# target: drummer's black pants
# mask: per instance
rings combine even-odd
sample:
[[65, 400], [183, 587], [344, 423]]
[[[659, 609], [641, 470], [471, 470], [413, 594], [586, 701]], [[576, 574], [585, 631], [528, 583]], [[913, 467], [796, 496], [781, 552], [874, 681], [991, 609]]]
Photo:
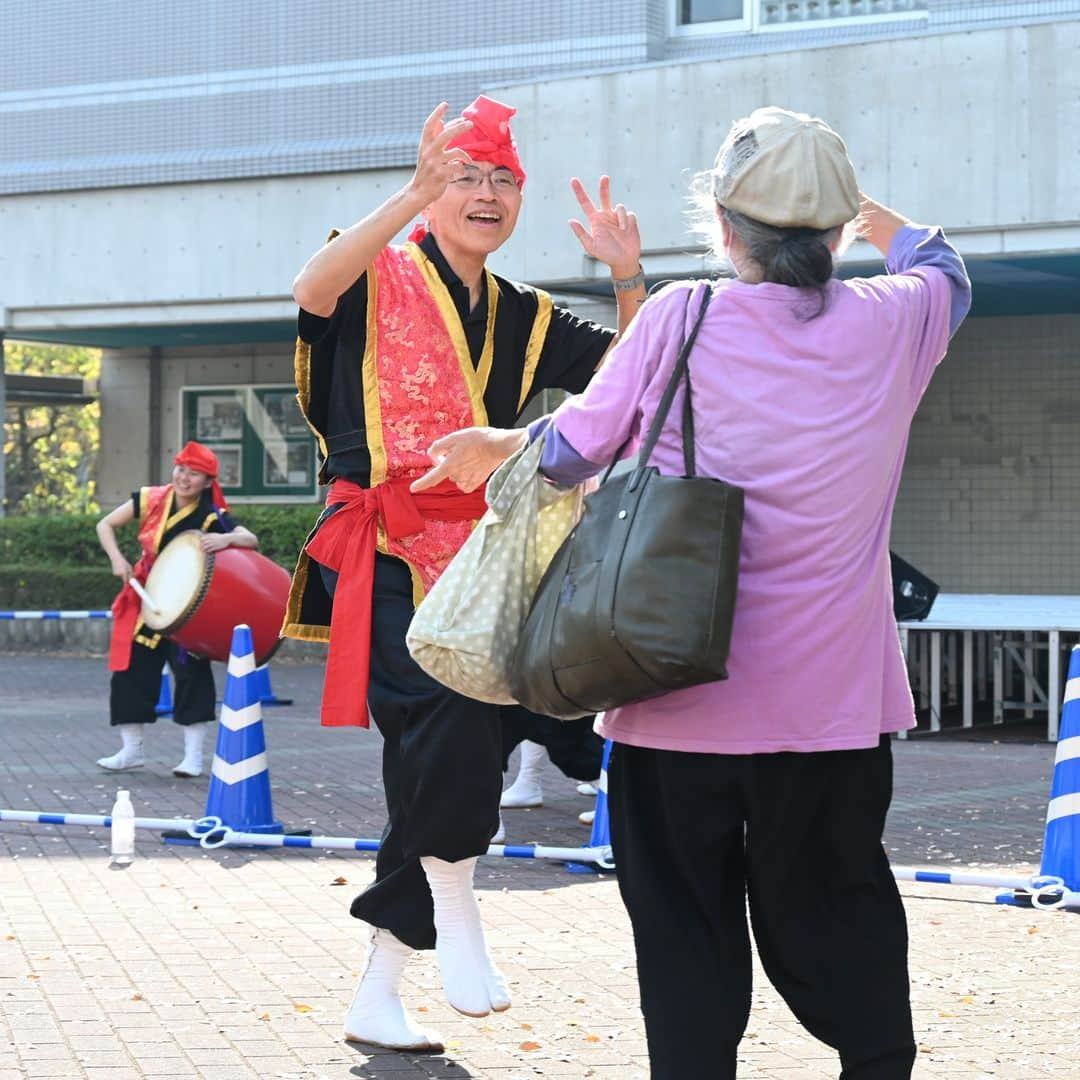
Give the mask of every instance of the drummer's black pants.
[[133, 640], [130, 664], [125, 671], [112, 673], [110, 683], [110, 722], [112, 726], [134, 723], [154, 723], [157, 718], [155, 709], [160, 696], [162, 671], [167, 660], [173, 675], [173, 720], [183, 726], [215, 720], [216, 693], [210, 661], [190, 655], [166, 638], [154, 649]]
[[619, 885], [633, 927], [640, 991], [653, 1080], [681, 1080], [700, 1075], [704, 1052], [710, 1079], [731, 1080], [751, 1003], [751, 950], [746, 907], [764, 971], [806, 1030], [839, 1052], [842, 1080], [908, 1080], [916, 1054], [910, 1009], [905, 912], [881, 840], [892, 789], [891, 749], [886, 735], [875, 749], [730, 755], [665, 751], [615, 744], [608, 769], [610, 824]]
[[[414, 612], [410, 571], [402, 561], [378, 553], [375, 565], [369, 694], [368, 703], [375, 723], [383, 737], [383, 779], [388, 816], [377, 858], [375, 882], [353, 902], [350, 913], [368, 923], [386, 929], [414, 949], [432, 949], [435, 944], [432, 897], [419, 861], [422, 855], [455, 862], [485, 853], [497, 828], [502, 781], [501, 707], [464, 698], [429, 677], [412, 659], [405, 644], [405, 633]], [[326, 590], [332, 597], [337, 575], [320, 567]]]

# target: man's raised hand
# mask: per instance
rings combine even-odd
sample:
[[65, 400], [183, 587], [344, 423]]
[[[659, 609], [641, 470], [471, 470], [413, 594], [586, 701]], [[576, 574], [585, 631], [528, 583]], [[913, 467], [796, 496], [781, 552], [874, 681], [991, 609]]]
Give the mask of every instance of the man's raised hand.
[[575, 219], [569, 220], [570, 227], [588, 254], [608, 266], [614, 278], [628, 278], [637, 274], [640, 263], [641, 243], [636, 216], [621, 203], [612, 206], [610, 176], [604, 175], [599, 180], [599, 208], [591, 199], [581, 181], [575, 177], [571, 179], [571, 186], [587, 222], [587, 226]]
[[447, 149], [447, 143], [473, 126], [472, 121], [459, 117], [444, 124], [444, 118], [449, 105], [442, 101], [429, 116], [424, 124], [418, 149], [416, 170], [409, 186], [413, 193], [422, 198], [425, 206], [439, 198], [445, 190], [448, 183], [457, 176], [460, 170], [460, 163], [473, 160], [462, 148]]

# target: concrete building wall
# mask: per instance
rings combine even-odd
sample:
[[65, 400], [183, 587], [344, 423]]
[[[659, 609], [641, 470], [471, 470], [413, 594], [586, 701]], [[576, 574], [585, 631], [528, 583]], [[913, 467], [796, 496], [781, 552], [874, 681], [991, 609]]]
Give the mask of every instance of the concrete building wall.
[[1076, 365], [1080, 315], [1040, 317], [975, 319], [963, 325], [925, 397], [914, 422], [892, 532], [893, 548], [950, 592], [1080, 594], [1080, 366]]
[[732, 121], [764, 104], [776, 104], [823, 116], [844, 136], [864, 190], [917, 219], [943, 223], [968, 251], [1080, 249], [1080, 157], [1076, 139], [1063, 136], [1080, 128], [1080, 21], [1073, 21], [697, 63], [657, 65], [590, 77], [575, 77], [497, 90], [520, 104], [519, 140], [531, 160], [530, 186], [521, 221], [504, 254], [528, 280], [598, 275], [603, 271], [564, 244], [565, 219], [577, 208], [565, 185], [569, 174], [592, 180], [603, 172], [611, 173], [617, 197], [639, 212], [648, 256], [687, 264], [675, 254], [687, 245], [685, 196], [689, 174], [709, 167]]
[[[688, 174], [709, 165], [732, 119], [764, 103], [778, 103], [826, 116], [846, 138], [866, 190], [915, 217], [945, 223], [966, 254], [1080, 249], [1080, 155], [1068, 133], [1080, 131], [1080, 20], [718, 61], [654, 65], [616, 73], [497, 88], [521, 110], [515, 126], [529, 175], [521, 221], [512, 241], [491, 261], [494, 269], [538, 283], [570, 282], [605, 275], [581, 251], [565, 224], [578, 210], [567, 182], [575, 174], [592, 183], [605, 170], [614, 177], [616, 197], [639, 212], [649, 270], [691, 270], [697, 265], [683, 215]], [[0, 304], [9, 336], [59, 327], [288, 319], [291, 278], [331, 225], [350, 224], [402, 185], [409, 170], [384, 170], [1, 197]]]
[[98, 472], [98, 498], [102, 507], [112, 508], [138, 487], [160, 480], [153, 474], [150, 461], [150, 396], [151, 392], [150, 353], [149, 349], [103, 350], [100, 380], [101, 432]]

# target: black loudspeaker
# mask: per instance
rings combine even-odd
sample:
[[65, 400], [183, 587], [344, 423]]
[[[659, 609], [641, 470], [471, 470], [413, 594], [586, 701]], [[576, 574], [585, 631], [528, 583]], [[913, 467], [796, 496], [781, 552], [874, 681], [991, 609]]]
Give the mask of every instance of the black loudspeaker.
[[898, 622], [923, 620], [928, 616], [940, 587], [932, 580], [890, 550], [891, 570], [893, 587], [894, 615]]

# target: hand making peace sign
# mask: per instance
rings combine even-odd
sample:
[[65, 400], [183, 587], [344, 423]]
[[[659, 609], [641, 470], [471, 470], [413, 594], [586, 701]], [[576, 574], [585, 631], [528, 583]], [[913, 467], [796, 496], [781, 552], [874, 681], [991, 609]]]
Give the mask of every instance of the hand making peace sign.
[[599, 209], [593, 202], [581, 181], [575, 177], [571, 179], [571, 187], [587, 220], [587, 228], [574, 218], [569, 221], [570, 227], [588, 254], [609, 267], [614, 278], [628, 278], [637, 274], [640, 262], [641, 244], [636, 215], [620, 203], [612, 206], [610, 176], [602, 175], [599, 182]]

